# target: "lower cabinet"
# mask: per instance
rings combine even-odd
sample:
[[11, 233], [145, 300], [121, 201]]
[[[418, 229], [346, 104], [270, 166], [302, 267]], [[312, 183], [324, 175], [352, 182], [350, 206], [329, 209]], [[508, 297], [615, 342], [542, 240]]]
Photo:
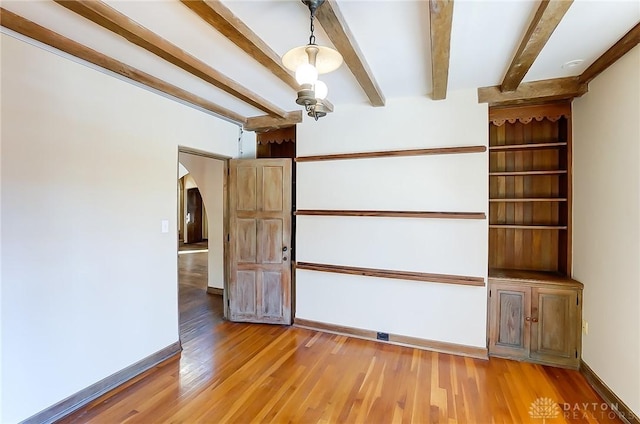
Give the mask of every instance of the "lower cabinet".
[[548, 281], [529, 279], [519, 279], [504, 277], [492, 278], [490, 273], [489, 282], [489, 355], [578, 369], [580, 363], [582, 284], [574, 280], [558, 277], [554, 280]]

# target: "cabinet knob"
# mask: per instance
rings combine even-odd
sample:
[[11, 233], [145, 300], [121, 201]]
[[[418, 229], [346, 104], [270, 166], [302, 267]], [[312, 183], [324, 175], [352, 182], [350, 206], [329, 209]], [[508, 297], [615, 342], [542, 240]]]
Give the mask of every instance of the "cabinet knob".
[[538, 322], [538, 318], [532, 318], [532, 322], [537, 323]]
[[526, 321], [528, 322], [531, 321], [531, 317], [526, 317], [525, 320]]

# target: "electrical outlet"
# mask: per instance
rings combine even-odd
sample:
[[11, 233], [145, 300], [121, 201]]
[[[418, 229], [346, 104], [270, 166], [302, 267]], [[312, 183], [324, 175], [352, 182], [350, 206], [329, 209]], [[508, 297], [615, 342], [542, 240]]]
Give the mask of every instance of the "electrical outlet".
[[377, 332], [377, 338], [378, 340], [389, 341], [389, 334], [387, 333], [381, 332]]
[[588, 327], [588, 322], [586, 320], [582, 320], [582, 330], [584, 335], [588, 335], [589, 328]]

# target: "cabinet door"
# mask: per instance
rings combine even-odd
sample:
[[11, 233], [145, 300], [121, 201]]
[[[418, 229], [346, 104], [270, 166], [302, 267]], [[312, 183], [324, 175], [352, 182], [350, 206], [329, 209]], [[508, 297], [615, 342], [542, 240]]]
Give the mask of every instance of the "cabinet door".
[[528, 314], [531, 305], [530, 288], [516, 285], [498, 284], [492, 284], [490, 290], [491, 312], [490, 329], [489, 352], [494, 355], [516, 358], [525, 358], [529, 357], [530, 332]]
[[531, 359], [542, 362], [575, 367], [579, 360], [578, 346], [580, 331], [579, 325], [581, 317], [579, 307], [580, 299], [578, 290], [550, 288], [532, 288], [531, 329]]

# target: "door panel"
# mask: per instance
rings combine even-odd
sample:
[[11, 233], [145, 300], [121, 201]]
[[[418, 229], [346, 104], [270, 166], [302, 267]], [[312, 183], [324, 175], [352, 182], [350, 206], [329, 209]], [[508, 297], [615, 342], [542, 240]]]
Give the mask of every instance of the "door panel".
[[257, 233], [257, 221], [254, 219], [238, 219], [236, 226], [236, 257], [238, 262], [247, 263], [257, 263], [257, 253], [256, 249], [258, 244], [256, 239]]
[[262, 314], [265, 316], [270, 316], [277, 317], [282, 315], [282, 302], [281, 300], [283, 296], [282, 279], [282, 275], [277, 272], [263, 272], [263, 283], [262, 287], [263, 291], [263, 303]]
[[259, 160], [230, 160], [229, 165], [229, 230], [230, 235], [229, 242], [229, 320], [236, 321], [281, 324], [291, 324], [291, 262], [289, 257], [291, 237], [291, 159], [261, 159]]
[[500, 285], [494, 285], [492, 288], [491, 309], [498, 312], [493, 314], [490, 326], [490, 340], [489, 347], [490, 353], [500, 355], [512, 357], [521, 357], [528, 356], [529, 348], [529, 322], [526, 318], [530, 307], [530, 293], [528, 288], [521, 288], [516, 286]]
[[567, 362], [575, 362], [577, 339], [577, 331], [576, 327], [577, 317], [577, 296], [574, 290], [536, 288], [532, 290], [532, 323], [531, 358], [543, 361], [551, 360], [558, 362], [559, 358], [565, 358]]
[[283, 171], [281, 167], [265, 167], [263, 170], [263, 189], [264, 211], [283, 211]]
[[499, 333], [497, 343], [510, 346], [522, 347], [524, 338], [524, 326], [522, 321], [524, 302], [522, 293], [514, 293], [502, 292], [500, 296], [500, 310]]
[[262, 263], [279, 264], [283, 262], [283, 243], [282, 238], [283, 230], [282, 226], [283, 224], [282, 220], [276, 219], [266, 219], [261, 221], [261, 225], [259, 231], [259, 244], [261, 248], [259, 251], [259, 261]]
[[235, 184], [237, 196], [237, 205], [236, 207], [238, 211], [255, 211], [257, 204], [257, 169], [248, 167], [243, 167], [237, 170], [237, 179]]
[[257, 310], [256, 299], [256, 294], [254, 289], [257, 281], [255, 272], [247, 271], [241, 271], [237, 273], [237, 282], [236, 289], [232, 298], [235, 301], [233, 306], [240, 315], [255, 315]]

